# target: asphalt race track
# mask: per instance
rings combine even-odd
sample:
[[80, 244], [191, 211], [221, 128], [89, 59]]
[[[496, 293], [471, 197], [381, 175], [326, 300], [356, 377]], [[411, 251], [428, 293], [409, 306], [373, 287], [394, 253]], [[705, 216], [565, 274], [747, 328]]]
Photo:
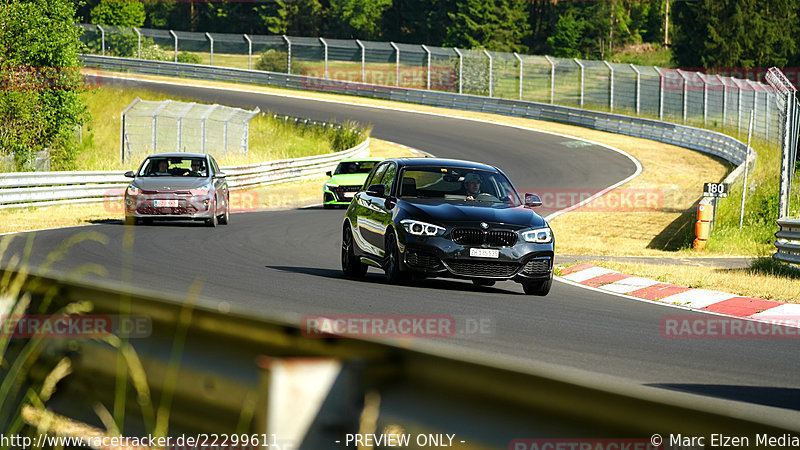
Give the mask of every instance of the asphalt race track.
[[[486, 333], [460, 334], [452, 338], [414, 340], [410, 346], [441, 351], [512, 356], [527, 364], [555, 365], [619, 377], [632, 383], [794, 410], [786, 413], [800, 416], [800, 347], [795, 339], [665, 339], [660, 330], [663, 316], [695, 314], [666, 306], [627, 299], [556, 282], [549, 296], [542, 298], [523, 295], [520, 284], [505, 281], [492, 288], [476, 288], [469, 282], [427, 279], [408, 286], [386, 286], [379, 272], [371, 268], [365, 281], [343, 279], [339, 263], [340, 236], [343, 210], [308, 209], [233, 214], [230, 225], [212, 229], [193, 223], [161, 223], [133, 228], [134, 247], [123, 248], [124, 227], [121, 222], [39, 232], [33, 240], [32, 266], [43, 263], [49, 251], [77, 233], [92, 231], [107, 236], [109, 243], [85, 242], [75, 244], [53, 270], [64, 273], [89, 263], [101, 265], [107, 273], [102, 278], [114, 281], [129, 279], [138, 288], [184, 294], [195, 279], [203, 282], [203, 299], [234, 309], [299, 318], [308, 314], [447, 314], [462, 319], [483, 319], [492, 325]], [[636, 167], [626, 156], [598, 146], [572, 148], [563, 144], [567, 138], [485, 123], [365, 107], [267, 95], [145, 83], [149, 87], [206, 102], [253, 108], [320, 120], [352, 120], [373, 124], [373, 136], [417, 148], [439, 156], [475, 160], [496, 165], [506, 172], [520, 191], [551, 189], [599, 190], [631, 175]], [[6, 264], [13, 253], [20, 253], [26, 239], [16, 238], [0, 263]], [[132, 267], [123, 270], [126, 255], [132, 255]]]

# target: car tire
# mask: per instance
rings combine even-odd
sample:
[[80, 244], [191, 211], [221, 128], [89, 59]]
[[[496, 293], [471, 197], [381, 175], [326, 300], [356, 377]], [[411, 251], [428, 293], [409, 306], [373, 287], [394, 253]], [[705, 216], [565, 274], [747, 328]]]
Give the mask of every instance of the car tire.
[[525, 294], [532, 295], [541, 296], [545, 296], [549, 293], [552, 283], [552, 275], [549, 279], [542, 281], [526, 281], [522, 283]]
[[213, 212], [210, 218], [206, 219], [205, 224], [209, 227], [216, 227], [218, 223], [218, 218], [216, 210], [216, 201], [213, 208]]
[[218, 219], [219, 224], [226, 225], [228, 225], [230, 221], [229, 205], [229, 201], [227, 200], [226, 199], [226, 204], [225, 213], [219, 216], [219, 221]]
[[394, 233], [387, 233], [385, 251], [386, 258], [384, 264], [384, 268], [387, 282], [390, 284], [402, 284], [407, 282], [410, 278], [410, 273], [402, 271], [400, 267], [400, 253]]
[[345, 276], [356, 278], [361, 278], [367, 273], [368, 266], [360, 261], [355, 255], [353, 235], [349, 225], [345, 225], [343, 232], [341, 255], [341, 262], [342, 270]]
[[477, 286], [485, 287], [489, 287], [494, 286], [495, 282], [495, 280], [476, 279], [472, 279], [473, 284]]
[[127, 226], [133, 226], [137, 225], [138, 221], [136, 217], [130, 216], [125, 216], [124, 223]]

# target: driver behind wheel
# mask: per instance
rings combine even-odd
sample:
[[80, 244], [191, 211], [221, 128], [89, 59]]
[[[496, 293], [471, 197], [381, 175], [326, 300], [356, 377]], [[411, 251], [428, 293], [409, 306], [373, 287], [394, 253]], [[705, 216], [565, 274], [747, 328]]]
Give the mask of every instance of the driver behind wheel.
[[466, 200], [475, 200], [477, 196], [481, 193], [480, 188], [481, 183], [481, 179], [479, 175], [475, 173], [471, 172], [465, 175], [463, 183], [465, 194], [466, 192]]

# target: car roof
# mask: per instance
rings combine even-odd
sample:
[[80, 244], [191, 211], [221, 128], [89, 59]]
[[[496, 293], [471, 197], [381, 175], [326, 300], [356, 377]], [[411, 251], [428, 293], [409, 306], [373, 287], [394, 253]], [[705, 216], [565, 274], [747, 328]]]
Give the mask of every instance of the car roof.
[[397, 162], [399, 166], [408, 167], [438, 166], [459, 167], [457, 168], [484, 170], [495, 172], [499, 171], [496, 167], [482, 163], [470, 161], [444, 158], [430, 158], [418, 157], [416, 158], [393, 158], [388, 160]]
[[148, 158], [159, 157], [176, 158], [180, 157], [181, 158], [187, 158], [185, 157], [194, 158], [205, 158], [207, 154], [199, 153], [177, 152], [173, 152], [171, 153], [160, 153], [148, 155], [147, 159]]
[[382, 161], [386, 158], [376, 157], [353, 157], [349, 158], [346, 158], [341, 160], [340, 162], [359, 162], [363, 161], [374, 162]]

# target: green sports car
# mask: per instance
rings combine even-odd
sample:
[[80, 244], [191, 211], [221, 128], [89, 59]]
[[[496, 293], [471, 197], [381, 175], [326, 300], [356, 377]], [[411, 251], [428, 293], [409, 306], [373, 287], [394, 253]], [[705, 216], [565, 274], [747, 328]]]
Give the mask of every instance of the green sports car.
[[331, 179], [327, 180], [323, 187], [323, 207], [327, 209], [342, 206], [346, 207], [354, 196], [361, 188], [367, 176], [375, 165], [384, 159], [367, 157], [368, 158], [350, 158], [342, 160], [333, 172], [328, 171], [327, 174]]

